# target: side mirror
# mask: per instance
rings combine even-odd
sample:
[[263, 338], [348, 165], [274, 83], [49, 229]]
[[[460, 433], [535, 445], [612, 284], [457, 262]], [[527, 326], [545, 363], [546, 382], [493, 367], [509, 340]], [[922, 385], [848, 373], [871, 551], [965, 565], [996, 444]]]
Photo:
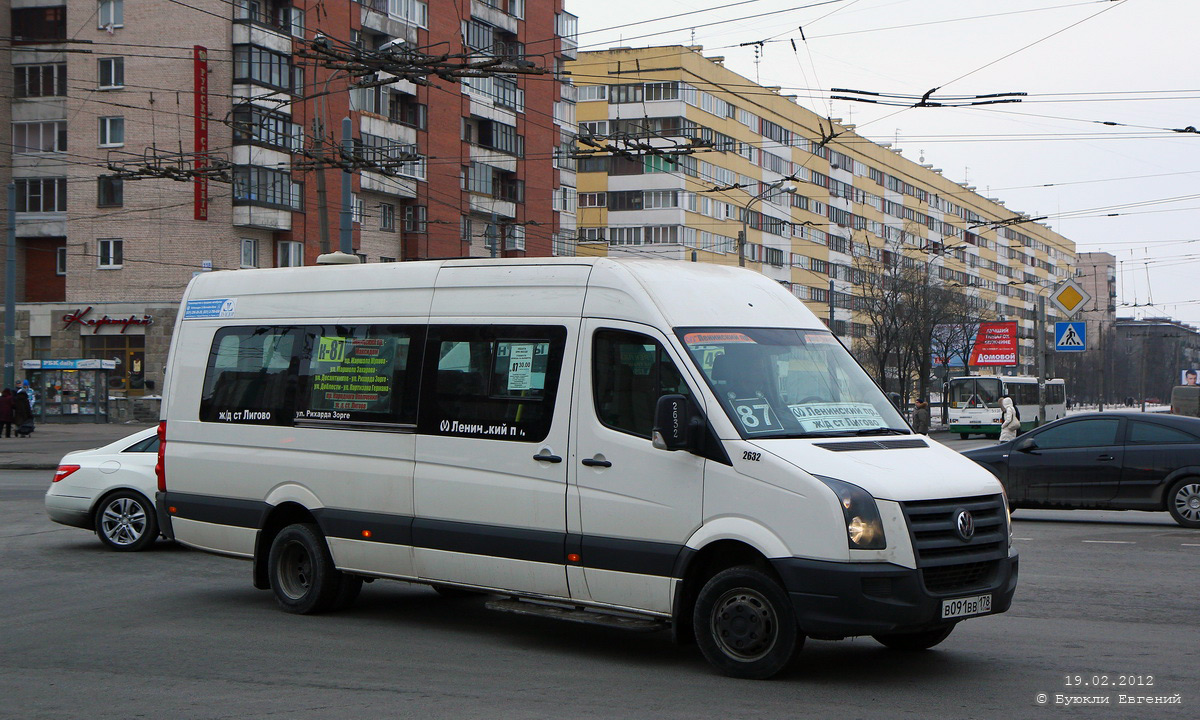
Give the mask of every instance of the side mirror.
[[686, 396], [679, 394], [662, 395], [657, 401], [655, 413], [655, 420], [652, 437], [654, 447], [658, 449], [672, 451], [689, 449], [692, 445], [692, 427], [699, 422], [699, 418], [694, 414], [691, 402]]
[[897, 410], [901, 410], [901, 394], [894, 392], [888, 392], [887, 397], [889, 401]]
[[1036, 441], [1033, 437], [1026, 437], [1016, 442], [1014, 446], [1014, 450], [1022, 452], [1030, 452], [1037, 449], [1039, 447]]

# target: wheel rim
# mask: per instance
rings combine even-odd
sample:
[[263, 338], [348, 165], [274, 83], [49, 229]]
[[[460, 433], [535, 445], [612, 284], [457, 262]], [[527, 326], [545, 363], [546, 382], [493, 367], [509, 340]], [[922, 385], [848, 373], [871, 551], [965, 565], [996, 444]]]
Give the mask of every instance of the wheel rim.
[[101, 531], [110, 542], [118, 546], [128, 546], [134, 544], [143, 537], [146, 531], [148, 519], [146, 509], [136, 500], [126, 497], [120, 497], [112, 500], [105, 506], [101, 520]]
[[280, 588], [285, 595], [293, 600], [300, 600], [308, 593], [312, 586], [313, 574], [313, 564], [311, 555], [301, 543], [292, 540], [281, 552], [277, 574]]
[[776, 641], [779, 624], [774, 608], [762, 594], [747, 588], [737, 588], [724, 593], [715, 604], [710, 619], [713, 637], [724, 654], [739, 661], [749, 662], [761, 659], [771, 651]]
[[1200, 483], [1190, 483], [1180, 487], [1174, 498], [1174, 507], [1179, 516], [1191, 522], [1200, 522]]

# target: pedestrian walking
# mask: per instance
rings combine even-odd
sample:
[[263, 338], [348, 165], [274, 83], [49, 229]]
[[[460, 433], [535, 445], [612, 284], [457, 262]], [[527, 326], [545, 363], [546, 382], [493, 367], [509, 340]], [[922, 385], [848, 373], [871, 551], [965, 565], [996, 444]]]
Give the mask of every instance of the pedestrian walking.
[[913, 414], [913, 429], [918, 433], [928, 435], [930, 430], [931, 416], [928, 401], [923, 398], [916, 402]]
[[10, 388], [4, 388], [0, 395], [0, 436], [11, 438], [12, 436], [13, 410], [14, 396]]
[[1014, 439], [1020, 433], [1021, 423], [1019, 412], [1010, 396], [1004, 395], [1000, 400], [1002, 412], [999, 442], [1003, 443]]

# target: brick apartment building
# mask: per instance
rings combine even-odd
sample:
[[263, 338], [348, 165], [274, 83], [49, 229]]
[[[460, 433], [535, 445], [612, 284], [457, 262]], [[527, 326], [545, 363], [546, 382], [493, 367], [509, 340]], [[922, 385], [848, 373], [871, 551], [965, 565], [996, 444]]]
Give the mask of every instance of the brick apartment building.
[[[187, 3], [110, 0], [3, 0], [0, 34], [12, 38], [11, 58], [0, 73], [0, 121], [12, 126], [12, 142], [0, 144], [0, 183], [16, 186], [16, 375], [25, 360], [64, 358], [115, 359], [107, 390], [136, 395], [159, 389], [179, 297], [193, 274], [213, 270], [314, 264], [320, 253], [339, 249], [342, 181], [350, 176], [351, 249], [364, 263], [472, 256], [548, 256], [575, 235], [573, 159], [559, 156], [573, 145], [573, 88], [555, 74], [574, 53], [575, 18], [563, 10], [563, 0], [467, 0], [455, 3], [414, 0], [191, 0]], [[375, 57], [392, 47], [451, 54], [450, 63], [495, 58], [502, 62], [493, 71], [457, 82], [436, 78], [427, 86], [406, 80], [352, 90], [348, 73], [323, 66], [311, 56], [316, 38], [334, 51]], [[71, 402], [98, 388], [69, 387], [77, 378], [55, 375], [45, 412], [70, 414]], [[354, 157], [364, 162], [349, 173], [318, 161], [338, 154], [343, 118], [350, 118]], [[192, 169], [197, 155], [226, 172], [202, 180], [162, 177]]]

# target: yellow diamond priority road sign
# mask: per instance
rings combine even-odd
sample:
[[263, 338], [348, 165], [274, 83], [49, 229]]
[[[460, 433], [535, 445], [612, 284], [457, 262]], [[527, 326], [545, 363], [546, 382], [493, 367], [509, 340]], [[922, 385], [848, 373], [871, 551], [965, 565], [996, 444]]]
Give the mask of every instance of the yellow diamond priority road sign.
[[1086, 291], [1073, 280], [1068, 278], [1055, 287], [1050, 296], [1051, 300], [1067, 318], [1074, 317], [1092, 298]]

